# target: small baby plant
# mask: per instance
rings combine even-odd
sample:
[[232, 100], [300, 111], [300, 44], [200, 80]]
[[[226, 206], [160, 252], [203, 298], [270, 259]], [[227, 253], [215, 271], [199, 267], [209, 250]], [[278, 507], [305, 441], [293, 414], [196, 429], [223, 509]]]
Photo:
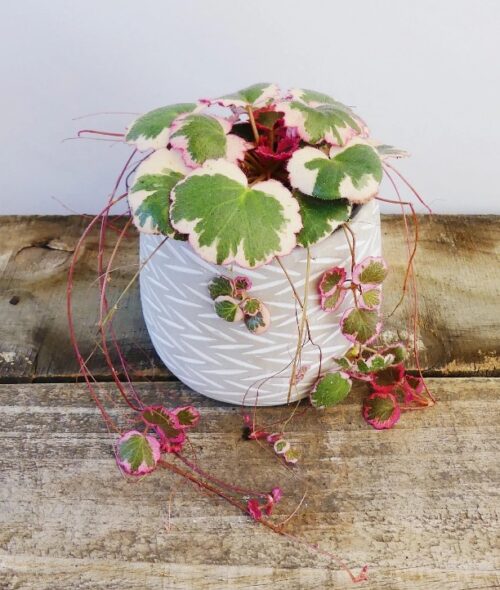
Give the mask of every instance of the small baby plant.
[[254, 334], [260, 334], [266, 331], [270, 325], [270, 314], [266, 306], [258, 299], [249, 295], [248, 292], [252, 286], [251, 280], [244, 276], [238, 276], [234, 278], [230, 278], [225, 276], [217, 276], [209, 283], [208, 288], [210, 295], [214, 302], [215, 311], [219, 317], [229, 322], [238, 322], [243, 321], [247, 329]]
[[376, 429], [390, 428], [399, 420], [402, 410], [417, 406], [424, 407], [434, 402], [421, 377], [413, 376], [407, 373], [403, 363], [407, 355], [405, 346], [399, 342], [390, 346], [377, 343], [382, 326], [380, 310], [382, 298], [382, 284], [387, 274], [387, 266], [382, 257], [368, 257], [354, 265], [349, 279], [345, 268], [333, 267], [323, 274], [318, 285], [321, 309], [329, 313], [337, 311], [349, 292], [352, 296], [353, 305], [344, 311], [340, 321], [341, 333], [354, 344], [343, 357], [335, 359], [339, 368], [322, 376], [317, 382], [310, 393], [311, 404], [320, 410], [336, 405], [346, 398], [351, 389], [353, 380], [369, 383], [371, 392], [364, 401], [362, 413], [366, 421]]
[[251, 416], [247, 414], [243, 417], [245, 425], [243, 435], [244, 440], [258, 440], [263, 441], [271, 445], [276, 455], [281, 458], [284, 462], [292, 465], [297, 463], [299, 458], [299, 454], [296, 450], [292, 448], [290, 443], [286, 439], [284, 435], [278, 432], [270, 433], [264, 429], [253, 424]]
[[187, 431], [198, 424], [200, 416], [198, 411], [192, 406], [180, 407], [170, 410], [160, 405], [143, 408], [137, 419], [142, 423], [143, 431], [131, 430], [122, 434], [116, 443], [116, 459], [119, 466], [126, 474], [138, 476], [147, 474], [156, 469], [162, 453], [177, 453], [181, 451], [187, 438]]

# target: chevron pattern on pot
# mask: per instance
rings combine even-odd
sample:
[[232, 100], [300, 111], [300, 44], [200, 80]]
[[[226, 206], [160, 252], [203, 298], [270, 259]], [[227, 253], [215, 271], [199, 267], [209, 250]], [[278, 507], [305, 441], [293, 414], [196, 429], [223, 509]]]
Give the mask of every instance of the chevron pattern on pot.
[[[288, 386], [297, 344], [301, 310], [295, 300], [289, 281], [276, 261], [251, 271], [237, 266], [222, 267], [206, 262], [195, 253], [187, 242], [168, 240], [159, 248], [163, 238], [156, 235], [140, 234], [140, 262], [147, 261], [140, 273], [141, 300], [146, 324], [154, 346], [163, 362], [182, 382], [203, 395], [232, 404], [259, 405], [279, 405], [287, 402]], [[336, 265], [349, 268], [351, 260], [348, 245], [343, 230], [337, 230], [330, 237], [311, 248], [311, 268], [308, 289], [309, 303], [307, 313], [312, 339], [303, 345], [301, 367], [307, 369], [303, 378], [294, 389], [291, 399], [295, 400], [306, 396], [317, 377], [319, 369], [323, 372], [334, 366], [332, 357], [341, 356], [349, 347], [349, 343], [340, 332], [339, 321], [344, 310], [352, 304], [348, 295], [337, 313], [326, 313], [320, 309], [317, 288], [318, 279], [325, 270]], [[217, 316], [206, 285], [219, 273], [229, 276], [246, 275], [253, 281], [252, 293], [267, 306], [271, 314], [271, 327], [262, 335], [251, 334], [242, 323], [228, 323]], [[356, 259], [380, 255], [381, 246], [379, 209], [374, 200], [359, 209], [349, 224], [356, 236]], [[307, 251], [297, 247], [292, 253], [281, 259], [300, 297], [304, 297]]]

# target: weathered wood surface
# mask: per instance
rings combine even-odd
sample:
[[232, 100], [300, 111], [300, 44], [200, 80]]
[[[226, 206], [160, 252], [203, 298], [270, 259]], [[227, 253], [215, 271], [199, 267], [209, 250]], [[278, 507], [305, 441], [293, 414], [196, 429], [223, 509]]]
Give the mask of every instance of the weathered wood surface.
[[[290, 438], [303, 455], [299, 469], [288, 471], [257, 446], [241, 439], [241, 419], [238, 409], [197, 396], [178, 383], [137, 384], [145, 398], [174, 404], [194, 401], [201, 408], [202, 420], [191, 438], [200, 464], [232, 481], [267, 489], [279, 482], [286, 494], [275, 519], [281, 519], [292, 510], [305, 490], [309, 490], [306, 501], [289, 530], [344, 556], [354, 569], [367, 562], [370, 567], [370, 580], [359, 587], [372, 590], [474, 590], [500, 587], [499, 519], [500, 379], [487, 378], [431, 378], [428, 383], [440, 401], [434, 409], [406, 414], [394, 430], [378, 432], [365, 426], [360, 414], [361, 391], [357, 391], [338, 408], [319, 415], [313, 411], [291, 424]], [[0, 385], [0, 428], [3, 448], [0, 457], [0, 589], [86, 590], [231, 589], [270, 588], [277, 590], [353, 587], [347, 577], [328, 561], [259, 527], [227, 504], [202, 495], [166, 471], [133, 483], [121, 477], [113, 462], [110, 438], [83, 385], [51, 384]], [[270, 420], [281, 408], [261, 410]], [[115, 390], [110, 383], [99, 386], [111, 394]]]
[[[500, 323], [498, 304], [500, 293], [500, 266], [499, 262], [500, 216], [436, 216], [420, 220], [421, 238], [417, 260], [421, 315], [421, 351], [423, 364], [430, 375], [499, 375]], [[73, 249], [88, 220], [82, 217], [0, 217], [0, 373], [2, 382], [67, 380], [75, 377], [77, 369], [69, 343], [65, 313], [66, 276]], [[116, 332], [130, 365], [133, 379], [147, 378], [166, 379], [169, 375], [154, 353], [142, 319], [137, 284], [123, 300], [115, 321]], [[82, 349], [86, 356], [95, 348], [96, 330], [96, 295], [95, 290], [97, 233], [93, 232], [81, 255], [75, 280], [75, 318]], [[403, 223], [401, 216], [384, 216], [383, 221], [383, 243], [384, 253], [392, 270], [385, 289], [385, 310], [390, 312], [397, 300], [406, 262]], [[111, 297], [117, 297], [138, 268], [137, 236], [132, 232], [131, 237], [122, 244], [110, 286]], [[90, 366], [98, 379], [109, 379], [110, 373], [99, 354], [90, 361]], [[402, 326], [404, 309], [400, 310], [386, 322], [386, 329], [393, 334]], [[108, 255], [113, 244], [109, 241]]]

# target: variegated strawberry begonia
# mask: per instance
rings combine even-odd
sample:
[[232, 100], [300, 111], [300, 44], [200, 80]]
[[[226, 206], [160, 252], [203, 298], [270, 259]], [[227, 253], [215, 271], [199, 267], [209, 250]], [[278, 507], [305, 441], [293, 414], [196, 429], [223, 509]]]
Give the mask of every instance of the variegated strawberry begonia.
[[377, 195], [382, 177], [382, 163], [385, 158], [405, 156], [404, 152], [372, 140], [366, 125], [350, 108], [327, 95], [305, 89], [293, 89], [283, 94], [275, 84], [261, 83], [222, 97], [172, 105], [156, 109], [140, 117], [128, 128], [125, 140], [141, 151], [149, 152], [138, 168], [129, 193], [129, 202], [135, 223], [140, 231], [165, 235], [172, 238], [187, 240], [202, 258], [217, 264], [236, 263], [246, 268], [252, 268], [268, 263], [276, 256], [286, 255], [296, 246], [308, 247], [326, 238], [341, 224], [349, 219], [354, 205], [365, 203]]

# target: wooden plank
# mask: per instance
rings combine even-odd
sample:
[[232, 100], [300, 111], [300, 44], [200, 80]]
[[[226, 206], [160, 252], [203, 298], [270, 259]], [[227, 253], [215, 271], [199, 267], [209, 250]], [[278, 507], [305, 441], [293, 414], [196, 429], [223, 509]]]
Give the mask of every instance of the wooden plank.
[[[286, 493], [275, 518], [280, 519], [290, 512], [307, 489], [307, 500], [289, 527], [292, 532], [346, 557], [353, 568], [368, 562], [371, 579], [360, 587], [372, 590], [454, 590], [500, 588], [499, 520], [500, 380], [488, 378], [429, 379], [428, 383], [440, 401], [434, 409], [406, 414], [394, 430], [377, 432], [363, 424], [359, 404], [363, 392], [358, 389], [337, 409], [320, 414], [311, 411], [291, 424], [289, 437], [302, 454], [299, 468], [291, 471], [274, 462], [271, 455], [240, 437], [242, 421], [237, 408], [221, 405], [193, 393], [178, 383], [136, 384], [146, 400], [164, 400], [170, 404], [196, 402], [203, 417], [191, 439], [200, 465], [234, 482], [266, 490], [279, 483]], [[118, 474], [111, 452], [111, 439], [82, 384], [0, 385], [0, 423], [3, 451], [0, 456], [0, 588], [40, 590], [93, 589], [229, 589], [270, 588], [281, 590], [352, 587], [346, 575], [320, 557], [259, 527], [227, 504], [204, 496], [165, 471], [136, 482], [127, 481]], [[258, 410], [269, 421], [281, 413], [280, 407]], [[114, 395], [113, 384], [99, 384], [103, 393]], [[169, 498], [174, 491], [170, 518], [168, 522]], [[116, 406], [114, 417], [126, 417]]]
[[[500, 216], [436, 216], [420, 220], [421, 238], [417, 263], [421, 312], [421, 332], [419, 344], [423, 364], [431, 375], [499, 375], [500, 319], [497, 308], [500, 292], [500, 267], [498, 260], [500, 237]], [[71, 253], [87, 221], [81, 216], [63, 217], [0, 217], [0, 380], [4, 382], [69, 380], [76, 377], [77, 368], [68, 339], [65, 311], [66, 277]], [[130, 365], [132, 375], [135, 380], [146, 378], [165, 379], [170, 375], [153, 351], [141, 314], [137, 283], [124, 299], [115, 321], [116, 332]], [[84, 356], [95, 350], [96, 336], [96, 253], [97, 235], [94, 231], [81, 255], [75, 280], [75, 319]], [[384, 216], [382, 225], [384, 252], [392, 270], [385, 288], [384, 310], [390, 312], [398, 300], [406, 262], [403, 219], [399, 216]], [[118, 296], [138, 268], [137, 236], [132, 232], [131, 237], [123, 242], [110, 286], [111, 298]], [[404, 336], [405, 309], [401, 308], [386, 323], [386, 332], [392, 336]], [[110, 372], [100, 355], [95, 354], [89, 364], [98, 379], [110, 379]], [[106, 252], [108, 256], [113, 245], [110, 240]]]

